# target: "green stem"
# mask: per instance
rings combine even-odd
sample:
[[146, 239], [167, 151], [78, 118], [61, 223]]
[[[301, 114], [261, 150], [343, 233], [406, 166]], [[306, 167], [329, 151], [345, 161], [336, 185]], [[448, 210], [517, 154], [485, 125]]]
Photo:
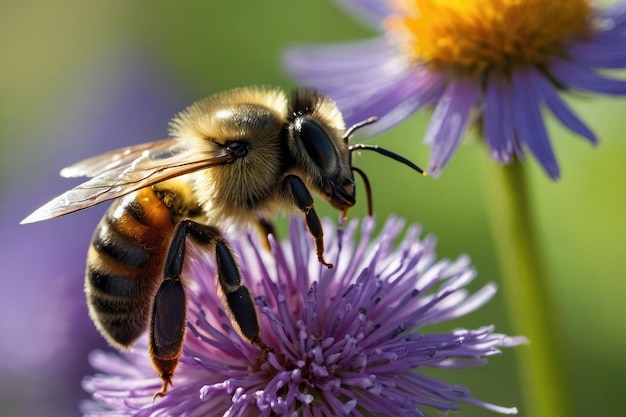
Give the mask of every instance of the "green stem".
[[568, 381], [565, 373], [564, 356], [560, 346], [559, 318], [553, 300], [550, 278], [545, 270], [540, 241], [535, 229], [536, 223], [532, 209], [527, 181], [522, 164], [518, 161], [504, 167], [488, 160], [485, 165], [492, 234], [500, 264], [502, 289], [514, 333], [526, 336], [531, 341], [529, 345], [518, 349], [519, 368], [525, 405], [520, 408], [520, 415], [536, 417], [569, 417], [574, 416]]

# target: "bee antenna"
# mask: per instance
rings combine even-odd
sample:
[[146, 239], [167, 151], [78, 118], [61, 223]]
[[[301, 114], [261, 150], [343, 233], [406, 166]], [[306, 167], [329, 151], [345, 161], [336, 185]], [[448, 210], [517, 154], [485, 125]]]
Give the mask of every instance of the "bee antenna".
[[364, 120], [356, 123], [347, 129], [344, 135], [343, 139], [347, 142], [351, 135], [357, 130], [361, 128], [376, 122], [378, 118], [374, 116], [373, 116], [366, 119]]
[[352, 166], [349, 168], [353, 171], [358, 173], [361, 177], [364, 183], [366, 194], [368, 211], [368, 215], [371, 216], [373, 215], [373, 202], [371, 188], [369, 180], [367, 176], [364, 171], [357, 167]]
[[409, 160], [395, 153], [376, 145], [354, 144], [349, 147], [349, 151], [351, 152], [363, 150], [370, 150], [378, 153], [388, 157], [396, 161], [400, 162], [404, 164], [423, 175], [423, 176], [427, 176], [427, 172], [422, 169], [418, 166]]

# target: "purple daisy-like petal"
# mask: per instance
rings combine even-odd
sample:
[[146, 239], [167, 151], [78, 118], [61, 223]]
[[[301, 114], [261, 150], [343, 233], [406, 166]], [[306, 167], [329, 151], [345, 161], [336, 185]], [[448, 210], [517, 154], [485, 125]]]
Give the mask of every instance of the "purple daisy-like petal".
[[431, 176], [437, 177], [445, 167], [456, 150], [465, 131], [468, 122], [471, 109], [478, 102], [480, 91], [474, 80], [463, 78], [450, 83], [438, 102], [424, 139], [425, 143], [432, 146], [431, 162], [428, 171]]
[[[497, 162], [507, 164], [524, 157], [525, 150], [529, 149], [552, 179], [559, 178], [560, 170], [546, 131], [540, 109], [544, 103], [562, 124], [594, 144], [598, 142], [594, 134], [566, 105], [559, 95], [559, 90], [579, 90], [615, 96], [626, 96], [626, 80], [607, 77], [597, 71], [601, 69], [618, 69], [626, 67], [626, 3], [621, 1], [602, 9], [578, 1], [563, 32], [542, 31], [540, 23], [531, 33], [514, 11], [518, 3], [504, 6], [496, 2], [489, 7], [507, 9], [482, 16], [476, 6], [466, 7], [472, 14], [464, 14], [460, 3], [446, 8], [436, 2], [425, 2], [425, 11], [419, 9], [419, 3], [365, 0], [337, 0], [347, 9], [384, 34], [377, 40], [324, 47], [294, 47], [285, 53], [285, 67], [294, 78], [317, 87], [335, 99], [350, 125], [375, 115], [380, 121], [362, 130], [365, 134], [374, 135], [390, 128], [424, 107], [435, 107], [435, 112], [424, 139], [432, 149], [429, 172], [435, 176], [439, 175], [456, 151], [467, 126], [469, 113], [474, 109], [492, 157]], [[517, 48], [517, 40], [530, 33], [545, 37], [536, 49]], [[463, 50], [447, 45], [468, 34], [478, 39], [482, 36], [489, 41], [478, 41]], [[434, 13], [432, 33], [415, 29], [428, 22], [413, 23], [423, 13]], [[441, 42], [441, 56], [422, 56], [423, 51], [437, 51]], [[426, 48], [419, 41], [425, 32], [433, 38], [425, 40]], [[499, 35], [505, 37], [502, 42], [490, 41]], [[547, 15], [535, 20], [539, 22], [551, 18]], [[432, 34], [445, 33], [446, 40]], [[455, 31], [457, 19], [463, 28]], [[469, 98], [475, 99], [468, 109]], [[510, 26], [510, 34], [502, 29]], [[551, 38], [557, 32], [562, 37]], [[522, 124], [531, 121], [532, 127]]]
[[393, 11], [392, 7], [386, 2], [378, 0], [338, 0], [338, 3], [370, 26], [376, 29], [381, 29], [385, 17]]
[[396, 218], [388, 219], [378, 237], [373, 237], [375, 222], [368, 218], [358, 227], [356, 220], [347, 224], [345, 230], [335, 231], [330, 221], [325, 222], [327, 257], [335, 262], [335, 268], [327, 269], [319, 264], [304, 222], [299, 218], [292, 221], [289, 240], [282, 243], [270, 239], [272, 254], [260, 249], [260, 242], [252, 236], [230, 242], [240, 259], [243, 278], [255, 292], [262, 323], [262, 339], [274, 349], [265, 363], [258, 365], [260, 350], [239, 338], [221, 307], [214, 281], [216, 270], [211, 256], [190, 249], [186, 270], [189, 305], [189, 325], [182, 358], [167, 396], [152, 403], [152, 395], [162, 384], [151, 367], [143, 341], [130, 353], [117, 354], [93, 353], [90, 362], [101, 373], [85, 379], [84, 384], [95, 400], [83, 406], [87, 415], [148, 416], [180, 415], [189, 416], [259, 416], [282, 415], [322, 416], [426, 415], [426, 409], [458, 410], [461, 403], [469, 403], [504, 414], [515, 414], [517, 409], [496, 406], [473, 398], [468, 389], [416, 372], [420, 368], [460, 369], [484, 365], [488, 357], [500, 353], [500, 348], [516, 346], [526, 341], [521, 337], [510, 337], [495, 333], [493, 326], [442, 333], [424, 333], [421, 329], [427, 325], [452, 319], [471, 312], [485, 304], [496, 292], [492, 283], [472, 295], [465, 288], [476, 275], [466, 255], [455, 261], [436, 260], [434, 237], [419, 240], [420, 227], [412, 226], [401, 236], [405, 222]]
[[[383, 89], [403, 74], [407, 66], [404, 58], [396, 54], [389, 46], [388, 40], [382, 37], [346, 44], [339, 44], [327, 47], [300, 49], [293, 49], [286, 52], [285, 62], [292, 70], [300, 75], [304, 83], [313, 84], [323, 83], [329, 88], [339, 89], [342, 85], [345, 89], [340, 89], [335, 99], [340, 101], [342, 97], [351, 97], [354, 105], [360, 99], [374, 97], [374, 92]], [[371, 88], [364, 89], [362, 83], [366, 83]], [[350, 75], [350, 81], [348, 84], [344, 77]], [[346, 56], [350, 56], [350, 60], [346, 60]]]
[[[377, 122], [361, 130], [370, 135], [375, 135], [388, 129], [400, 123], [420, 108], [437, 103], [443, 93], [446, 84], [445, 79], [441, 74], [429, 73], [418, 67], [402, 74], [402, 79], [396, 83], [388, 85], [385, 89], [381, 89], [371, 100], [361, 101], [358, 106], [354, 106], [355, 111], [348, 113], [345, 117], [346, 123], [350, 125], [374, 116], [378, 117]], [[337, 104], [342, 103], [345, 100], [339, 100]], [[419, 75], [415, 73], [424, 73]]]
[[594, 25], [600, 29], [589, 39], [570, 42], [567, 47], [571, 61], [582, 67], [616, 69], [626, 67], [626, 48], [620, 48], [615, 46], [619, 45], [623, 45], [626, 40], [626, 2], [619, 2], [609, 6], [604, 10], [595, 18]]
[[[411, 68], [404, 57], [399, 55], [391, 48], [389, 39], [383, 37], [354, 43], [334, 45], [330, 47], [310, 48], [305, 50], [293, 49], [285, 54], [285, 64], [294, 72], [300, 74], [302, 82], [325, 90], [338, 92], [333, 97], [340, 108], [345, 109], [343, 114], [347, 125], [352, 125], [373, 116], [379, 117], [378, 122], [362, 130], [374, 135], [397, 124], [423, 106], [436, 103], [444, 90], [446, 78], [441, 74], [430, 72], [423, 68]], [[346, 60], [347, 55], [352, 59]]]
[[558, 178], [560, 174], [560, 170], [558, 166], [540, 110], [541, 97], [534, 88], [533, 80], [532, 69], [518, 70], [513, 74], [512, 85], [513, 96], [517, 99], [518, 105], [514, 106], [513, 113], [515, 128], [519, 138], [523, 138], [524, 142], [546, 171], [550, 177], [554, 179]]
[[610, 95], [626, 95], [626, 81], [608, 78], [599, 75], [593, 71], [575, 64], [569, 61], [558, 58], [554, 58], [551, 63], [551, 71], [557, 78], [561, 82], [570, 87], [574, 87], [583, 90]]
[[577, 117], [559, 96], [554, 85], [549, 82], [545, 77], [534, 71], [530, 73], [532, 78], [532, 82], [539, 95], [541, 96], [543, 101], [557, 118], [561, 121], [561, 123], [580, 135], [587, 139], [593, 144], [597, 144], [597, 139], [593, 132]]
[[486, 87], [485, 104], [484, 113], [489, 116], [484, 118], [484, 132], [485, 138], [489, 146], [491, 155], [493, 159], [500, 163], [510, 163], [515, 153], [516, 141], [513, 120], [512, 99], [510, 85], [499, 78], [501, 77], [492, 77], [488, 82]]

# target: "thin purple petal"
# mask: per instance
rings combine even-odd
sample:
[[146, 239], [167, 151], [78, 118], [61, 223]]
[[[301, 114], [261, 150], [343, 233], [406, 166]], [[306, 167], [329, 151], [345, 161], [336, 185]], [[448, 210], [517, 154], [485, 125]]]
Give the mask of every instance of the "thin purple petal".
[[609, 43], [617, 38], [614, 36], [626, 36], [625, 30], [626, 28], [626, 2], [619, 0], [599, 11], [592, 21], [592, 28], [596, 31], [592, 36], [592, 42]]
[[575, 132], [587, 139], [593, 144], [597, 144], [597, 139], [593, 132], [574, 114], [559, 96], [554, 85], [546, 79], [544, 75], [534, 71], [530, 72], [533, 85], [537, 88], [542, 99], [555, 116], [566, 126]]
[[512, 83], [513, 97], [516, 103], [513, 112], [515, 127], [518, 139], [527, 145], [530, 150], [540, 163], [544, 169], [553, 180], [559, 177], [560, 171], [552, 148], [549, 139], [540, 110], [541, 98], [537, 92], [537, 87], [533, 83], [532, 69], [524, 69], [514, 72], [512, 79]]
[[465, 131], [472, 107], [479, 101], [479, 87], [474, 79], [460, 78], [450, 83], [441, 97], [436, 107], [424, 139], [425, 143], [432, 146], [431, 160], [429, 168], [429, 174], [434, 177], [438, 176], [445, 167], [456, 150]]
[[441, 321], [445, 321], [464, 316], [476, 310], [484, 305], [495, 295], [497, 288], [495, 284], [488, 284], [484, 287], [469, 297], [463, 294], [463, 299], [446, 309], [440, 312], [435, 316], [431, 317], [430, 322], [434, 323]]
[[599, 75], [591, 70], [559, 58], [554, 57], [550, 63], [550, 72], [554, 75], [557, 80], [567, 86], [598, 93], [617, 96], [622, 95], [626, 95], [626, 81], [603, 77]]
[[378, 30], [382, 29], [382, 25], [385, 17], [392, 13], [393, 11], [389, 2], [377, 0], [338, 0], [337, 2], [346, 9], [353, 15], [361, 19], [365, 23], [371, 27]]
[[444, 74], [427, 71], [424, 67], [411, 67], [404, 57], [397, 53], [394, 45], [386, 38], [382, 37], [366, 41], [315, 48], [307, 47], [295, 47], [287, 50], [284, 57], [285, 66], [292, 76], [323, 91], [335, 100], [343, 115], [348, 126], [374, 116], [380, 118], [376, 123], [359, 131], [370, 136], [386, 130], [402, 121], [422, 107], [436, 102], [441, 94], [445, 85], [445, 78]]
[[[373, 115], [369, 111], [372, 102], [386, 96], [386, 92], [397, 88], [400, 83], [404, 81], [408, 64], [404, 58], [397, 54], [386, 38], [382, 37], [366, 41], [322, 47], [294, 47], [287, 50], [284, 55], [284, 63], [288, 72], [303, 83], [320, 89], [333, 98], [341, 109], [348, 125], [362, 120]], [[400, 104], [399, 102], [392, 102], [392, 108]], [[384, 114], [378, 111], [379, 116]]]
[[595, 68], [615, 69], [624, 68], [626, 65], [626, 48], [623, 47], [626, 42], [626, 3], [622, 2], [618, 2], [609, 6], [593, 19], [592, 26], [596, 32], [587, 39], [570, 42], [567, 46], [568, 58], [573, 62], [582, 67]]
[[592, 40], [587, 42], [581, 42], [571, 43], [567, 48], [569, 60], [579, 66], [591, 68], [604, 69], [620, 69], [626, 67], [626, 50], [623, 46], [626, 42], [626, 34], [615, 33], [607, 44]]
[[354, 89], [363, 90], [363, 82], [380, 82], [387, 78], [393, 78], [404, 71], [408, 64], [404, 58], [397, 54], [396, 50], [386, 37], [378, 37], [371, 39], [354, 42], [336, 44], [324, 46], [296, 45], [289, 48], [284, 53], [283, 60], [286, 68], [289, 73], [303, 82], [315, 84], [322, 82], [329, 87], [338, 87], [345, 85]]
[[499, 76], [492, 76], [488, 79], [486, 87], [485, 106], [483, 113], [483, 121], [485, 137], [489, 146], [491, 155], [497, 162], [504, 163], [510, 163], [514, 154], [515, 144], [516, 140], [513, 122], [512, 97], [510, 85], [502, 80]]
[[482, 401], [471, 398], [467, 398], [467, 402], [494, 412], [506, 415], [515, 415], [518, 413], [518, 409], [515, 407], [505, 407], [499, 406]]
[[348, 125], [364, 120], [372, 116], [379, 117], [377, 122], [363, 129], [364, 135], [373, 136], [387, 130], [403, 121], [422, 107], [434, 104], [440, 98], [445, 86], [445, 78], [442, 74], [430, 72], [422, 68], [416, 68], [411, 71], [407, 71], [402, 78], [397, 80], [387, 88], [376, 92], [376, 96], [367, 101], [351, 105], [340, 99], [336, 100], [340, 109], [345, 108], [351, 109], [343, 113]]

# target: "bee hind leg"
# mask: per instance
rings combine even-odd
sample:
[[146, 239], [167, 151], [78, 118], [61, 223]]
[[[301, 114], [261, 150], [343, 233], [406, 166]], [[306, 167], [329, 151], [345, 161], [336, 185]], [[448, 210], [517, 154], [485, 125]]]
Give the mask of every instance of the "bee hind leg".
[[152, 398], [152, 400], [153, 404], [156, 400], [158, 398], [165, 396], [166, 392], [167, 392], [168, 386], [172, 385], [171, 380], [170, 378], [164, 378], [162, 383], [162, 387], [161, 390], [155, 393]]
[[172, 385], [171, 380], [181, 355], [186, 326], [186, 297], [184, 288], [181, 281], [181, 275], [184, 263], [186, 238], [193, 226], [193, 222], [185, 220], [179, 223], [176, 229], [167, 254], [164, 271], [164, 277], [154, 298], [150, 323], [149, 344], [149, 352], [154, 366], [163, 382], [161, 390], [154, 394], [153, 400], [166, 394], [168, 386]]

